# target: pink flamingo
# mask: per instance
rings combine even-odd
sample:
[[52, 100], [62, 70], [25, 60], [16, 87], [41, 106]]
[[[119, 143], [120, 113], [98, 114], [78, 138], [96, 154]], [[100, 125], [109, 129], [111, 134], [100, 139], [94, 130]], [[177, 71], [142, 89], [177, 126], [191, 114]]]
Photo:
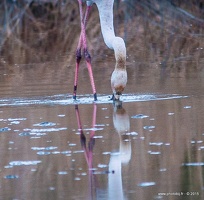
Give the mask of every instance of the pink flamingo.
[[76, 52], [76, 65], [74, 85], [73, 99], [77, 100], [76, 99], [77, 86], [78, 78], [79, 66], [82, 55], [80, 54], [82, 50], [85, 58], [88, 70], [92, 88], [94, 97], [94, 101], [96, 101], [97, 97], [94, 79], [92, 70], [91, 61], [91, 57], [87, 49], [86, 34], [85, 28], [87, 23], [88, 17], [91, 7], [94, 3], [97, 5], [99, 13], [101, 28], [103, 37], [105, 43], [109, 48], [114, 50], [116, 62], [114, 70], [111, 77], [111, 85], [113, 93], [112, 100], [119, 100], [120, 96], [125, 88], [127, 82], [126, 59], [126, 48], [123, 38], [115, 36], [114, 28], [113, 23], [113, 6], [114, 0], [92, 0], [86, 1], [87, 6], [85, 14], [83, 13], [82, 4], [83, 0], [78, 0], [79, 6], [80, 15], [81, 23], [81, 32]]

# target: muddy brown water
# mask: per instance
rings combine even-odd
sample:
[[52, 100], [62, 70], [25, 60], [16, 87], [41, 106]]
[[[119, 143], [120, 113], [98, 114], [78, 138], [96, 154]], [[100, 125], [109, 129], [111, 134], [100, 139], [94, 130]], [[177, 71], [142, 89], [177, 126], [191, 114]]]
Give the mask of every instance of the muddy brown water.
[[[109, 72], [99, 73], [95, 70], [96, 86], [99, 92], [99, 103], [93, 103], [89, 80], [87, 73], [81, 71], [79, 87], [78, 103], [73, 102], [71, 93], [66, 92], [72, 89], [73, 79], [68, 69], [62, 74], [57, 74], [56, 64], [51, 63], [40, 66], [36, 65], [32, 68], [26, 69], [27, 65], [17, 66], [21, 73], [5, 74], [1, 71], [0, 108], [1, 142], [0, 153], [1, 158], [0, 167], [1, 180], [0, 187], [0, 199], [161, 199], [167, 199], [167, 195], [174, 199], [181, 195], [183, 199], [203, 199], [203, 173], [204, 129], [203, 118], [204, 114], [203, 78], [202, 72], [190, 73], [186, 76], [163, 74], [158, 75], [147, 68], [142, 70], [142, 75], [135, 78], [130, 75], [126, 91], [122, 98], [123, 102], [122, 107], [114, 105], [109, 101], [110, 91]], [[98, 63], [99, 72], [104, 63]], [[131, 64], [130, 68], [137, 68], [137, 64]], [[78, 115], [81, 121], [81, 128], [77, 120]], [[75, 105], [78, 104], [78, 113]]]

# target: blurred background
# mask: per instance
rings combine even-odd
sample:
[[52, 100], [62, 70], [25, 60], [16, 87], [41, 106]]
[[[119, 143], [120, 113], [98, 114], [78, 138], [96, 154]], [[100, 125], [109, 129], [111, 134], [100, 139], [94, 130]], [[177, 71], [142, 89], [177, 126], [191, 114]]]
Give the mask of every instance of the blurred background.
[[[116, 0], [114, 6], [114, 22], [116, 35], [122, 36], [126, 42], [130, 62], [134, 60], [138, 62], [142, 60], [150, 61], [155, 64], [149, 67], [156, 67], [155, 62], [159, 67], [180, 68], [177, 64], [176, 60], [191, 60], [193, 54], [194, 59], [198, 59], [197, 61], [202, 57], [202, 64], [204, 51], [199, 51], [199, 49], [204, 47], [204, 4], [202, 0], [141, 0], [123, 0], [125, 1]], [[18, 63], [43, 62], [58, 59], [60, 54], [65, 55], [66, 64], [74, 63], [76, 46], [80, 32], [80, 23], [78, 5], [77, 0], [3, 0], [0, 4], [0, 55], [10, 64]], [[112, 54], [112, 51], [108, 50], [103, 41], [100, 29], [97, 7], [94, 4], [87, 27], [89, 49], [94, 60], [96, 55]], [[202, 67], [201, 62], [195, 62], [192, 66], [198, 69]], [[4, 64], [1, 58], [0, 65], [2, 68]], [[172, 63], [168, 66], [169, 61]]]
[[[23, 95], [34, 94], [29, 87], [27, 93], [25, 88], [31, 81], [33, 85], [38, 84], [42, 89], [42, 94], [52, 94], [61, 87], [62, 92], [73, 92], [73, 76], [75, 68], [75, 54], [80, 32], [80, 22], [78, 4], [78, 0], [37, 0], [33, 1], [29, 0], [2, 0], [0, 6], [0, 81], [9, 85], [13, 88], [10, 93], [18, 95], [24, 93]], [[160, 79], [166, 80], [162, 74], [177, 77], [185, 77], [189, 76], [194, 77], [203, 76], [204, 54], [204, 3], [200, 0], [123, 0], [115, 0], [114, 5], [114, 23], [116, 35], [123, 37], [126, 43], [127, 49], [127, 62], [129, 82], [126, 92], [140, 92], [134, 88], [138, 81], [141, 76], [154, 75], [154, 79], [160, 75]], [[88, 48], [92, 57], [93, 71], [96, 83], [96, 86], [101, 93], [111, 93], [111, 89], [107, 90], [106, 84], [101, 84], [105, 76], [109, 89], [109, 81], [115, 62], [114, 54], [105, 44], [102, 37], [97, 7], [93, 5], [87, 27], [87, 36]], [[82, 68], [82, 85], [87, 85], [87, 72], [86, 68]], [[85, 88], [79, 87], [79, 93], [91, 93], [89, 85]], [[152, 87], [148, 87], [147, 91], [152, 91]], [[146, 92], [143, 86], [141, 92]], [[150, 85], [157, 85], [153, 81]], [[52, 83], [52, 88], [47, 87]], [[132, 89], [130, 85], [134, 86]]]

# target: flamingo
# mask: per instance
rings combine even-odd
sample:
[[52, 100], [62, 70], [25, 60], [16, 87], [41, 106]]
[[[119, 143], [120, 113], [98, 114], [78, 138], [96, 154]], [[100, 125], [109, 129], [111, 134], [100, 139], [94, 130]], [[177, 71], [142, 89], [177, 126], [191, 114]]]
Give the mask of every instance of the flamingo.
[[88, 20], [88, 16], [93, 3], [95, 3], [98, 9], [102, 33], [104, 41], [108, 48], [113, 49], [114, 51], [116, 61], [115, 68], [111, 76], [111, 86], [113, 93], [112, 100], [119, 100], [120, 96], [125, 88], [127, 82], [126, 59], [126, 47], [123, 39], [115, 35], [113, 23], [113, 6], [114, 0], [90, 0], [86, 1], [86, 10], [84, 15], [82, 7], [83, 0], [78, 0], [80, 14], [81, 26], [81, 32], [76, 52], [76, 64], [75, 75], [74, 86], [73, 99], [76, 100], [77, 86], [78, 80], [79, 66], [82, 56], [81, 51], [83, 51], [83, 55], [85, 58], [89, 74], [91, 84], [94, 97], [94, 101], [97, 101], [97, 96], [95, 84], [92, 69], [91, 61], [91, 57], [87, 47], [86, 36], [86, 25]]

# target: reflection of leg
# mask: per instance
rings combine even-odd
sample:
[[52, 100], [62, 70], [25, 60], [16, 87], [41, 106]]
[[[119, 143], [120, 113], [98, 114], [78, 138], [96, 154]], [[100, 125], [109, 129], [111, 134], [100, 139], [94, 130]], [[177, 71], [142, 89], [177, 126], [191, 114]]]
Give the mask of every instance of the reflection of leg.
[[86, 149], [86, 138], [83, 132], [82, 127], [80, 116], [79, 112], [78, 105], [75, 105], [75, 109], [77, 118], [78, 128], [80, 132], [80, 136], [81, 146], [84, 148], [82, 149]]
[[90, 136], [90, 138], [94, 137], [95, 133], [96, 120], [97, 106], [96, 104], [92, 105], [94, 106], [93, 110], [92, 119], [92, 130]]
[[97, 106], [98, 105], [94, 104], [93, 112], [92, 125], [92, 129], [90, 135], [90, 140], [88, 144], [88, 148], [86, 148], [86, 138], [84, 134], [82, 129], [82, 125], [80, 117], [79, 108], [78, 110], [78, 105], [75, 105], [75, 110], [77, 119], [78, 127], [78, 128], [80, 132], [80, 139], [82, 147], [84, 150], [85, 157], [89, 168], [92, 168], [92, 164], [93, 150], [95, 143], [95, 137], [94, 139], [95, 131], [94, 129], [96, 124], [96, 118]]
[[78, 127], [79, 131], [80, 129], [80, 133], [82, 133], [82, 126], [79, 112], [78, 105], [75, 105], [75, 110], [77, 119]]
[[82, 134], [81, 132], [80, 137], [81, 145], [83, 149], [86, 149], [86, 138], [83, 132]]
[[75, 105], [76, 116], [77, 118], [78, 128], [80, 132], [80, 139], [81, 145], [84, 151], [85, 157], [88, 164], [89, 157], [88, 159], [88, 154], [86, 146], [86, 138], [83, 132], [82, 125], [80, 117], [79, 108], [78, 110], [78, 105]]
[[91, 152], [93, 152], [93, 148], [95, 144], [95, 138], [90, 138], [90, 140], [88, 144], [89, 150]]
[[89, 151], [89, 156], [88, 154], [89, 160], [88, 162], [89, 168], [92, 168], [93, 150], [95, 144], [95, 140], [94, 136], [95, 134], [96, 118], [97, 106], [96, 104], [92, 105], [94, 106], [93, 110], [92, 121], [92, 130], [90, 136], [90, 140], [88, 145]]

